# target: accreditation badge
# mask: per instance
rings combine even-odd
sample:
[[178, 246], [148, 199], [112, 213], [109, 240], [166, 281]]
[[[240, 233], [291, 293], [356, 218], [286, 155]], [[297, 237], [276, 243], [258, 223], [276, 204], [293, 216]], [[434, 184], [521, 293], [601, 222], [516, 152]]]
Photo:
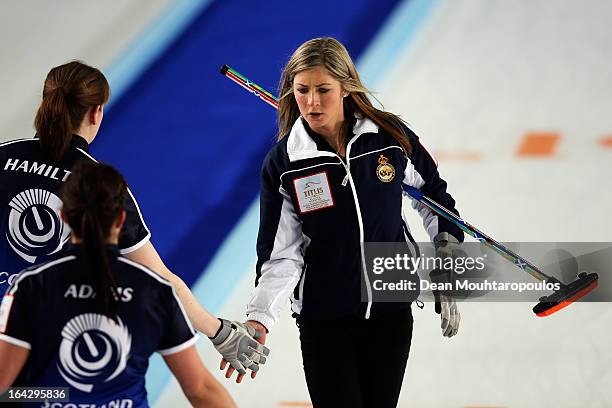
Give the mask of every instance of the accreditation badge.
[[305, 213], [334, 206], [333, 198], [326, 171], [319, 173], [299, 178], [293, 180], [300, 211], [301, 213]]
[[386, 183], [390, 182], [394, 179], [395, 175], [395, 170], [393, 166], [388, 162], [388, 158], [381, 154], [378, 159], [379, 164], [376, 170], [376, 173], [379, 180]]

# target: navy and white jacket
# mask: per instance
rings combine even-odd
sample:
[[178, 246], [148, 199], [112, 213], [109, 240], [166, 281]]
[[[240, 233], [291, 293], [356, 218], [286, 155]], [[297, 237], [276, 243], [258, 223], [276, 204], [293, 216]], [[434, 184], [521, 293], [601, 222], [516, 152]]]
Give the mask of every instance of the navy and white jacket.
[[[0, 295], [2, 295], [20, 270], [48, 260], [58, 256], [69, 238], [70, 228], [61, 221], [60, 214], [62, 203], [60, 199], [60, 190], [75, 164], [82, 160], [96, 161], [88, 152], [88, 143], [81, 136], [73, 135], [70, 148], [60, 161], [54, 161], [43, 151], [37, 138], [15, 140], [0, 144]], [[119, 240], [120, 253], [126, 254], [139, 248], [149, 240], [150, 233], [144, 221], [136, 201], [129, 189], [125, 204], [126, 221]]]
[[[0, 305], [0, 340], [30, 350], [26, 363], [13, 386], [42, 387], [69, 387], [69, 406], [148, 407], [145, 385], [145, 376], [150, 356], [155, 352], [165, 356], [185, 350], [196, 342], [197, 336], [172, 285], [166, 280], [147, 268], [120, 256], [117, 246], [108, 246], [109, 265], [116, 284], [116, 317], [113, 321], [105, 316], [103, 306], [96, 296], [96, 279], [81, 263], [81, 252], [79, 246], [70, 246], [65, 252], [66, 256], [22, 271], [11, 286]], [[47, 406], [41, 402], [36, 406]], [[50, 405], [60, 407], [61, 403]]]
[[[367, 118], [357, 118], [346, 151], [346, 158], [339, 157], [322, 137], [307, 129], [300, 117], [288, 135], [274, 146], [265, 159], [261, 175], [260, 222], [257, 245], [256, 289], [247, 309], [248, 318], [260, 322], [269, 328], [276, 322], [287, 298], [291, 299], [293, 313], [307, 319], [319, 320], [374, 317], [394, 308], [409, 308], [409, 304], [373, 303], [361, 301], [361, 280], [366, 276], [363, 243], [368, 242], [405, 242], [407, 229], [401, 211], [404, 185], [413, 186], [457, 214], [454, 200], [446, 191], [446, 183], [439, 175], [436, 162], [423, 147], [414, 133], [406, 129], [413, 150], [408, 158], [398, 142]], [[420, 203], [413, 201], [413, 206], [420, 214], [427, 232], [432, 239], [440, 232], [446, 232], [463, 241], [463, 232], [453, 224], [433, 213]]]

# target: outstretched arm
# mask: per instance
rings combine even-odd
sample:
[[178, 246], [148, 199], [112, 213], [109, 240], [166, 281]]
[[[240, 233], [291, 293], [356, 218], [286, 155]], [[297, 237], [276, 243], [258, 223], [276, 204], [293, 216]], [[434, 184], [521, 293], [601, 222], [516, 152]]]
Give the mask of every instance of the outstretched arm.
[[175, 289], [179, 298], [185, 308], [191, 322], [196, 329], [209, 337], [213, 337], [218, 331], [221, 325], [220, 321], [203, 307], [197, 300], [189, 288], [182, 279], [170, 271], [166, 266], [149, 240], [145, 244], [136, 250], [125, 255], [129, 259], [144, 265], [156, 272], [169, 281]]
[[[269, 349], [259, 345], [255, 339], [255, 331], [240, 330], [238, 322], [222, 321], [208, 312], [197, 300], [187, 285], [167, 268], [151, 243], [147, 242], [140, 248], [126, 255], [131, 260], [146, 266], [159, 274], [170, 282], [185, 310], [190, 321], [195, 328], [210, 338], [214, 345], [225, 361], [229, 361], [233, 366], [245, 371], [250, 368], [254, 374], [265, 361], [265, 356], [269, 354]], [[222, 329], [227, 326], [225, 330]]]

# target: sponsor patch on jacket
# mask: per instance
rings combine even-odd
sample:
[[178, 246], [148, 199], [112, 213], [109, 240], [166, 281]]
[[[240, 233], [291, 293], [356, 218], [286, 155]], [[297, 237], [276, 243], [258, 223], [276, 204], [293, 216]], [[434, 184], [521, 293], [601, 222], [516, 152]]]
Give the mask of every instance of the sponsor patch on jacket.
[[379, 164], [376, 170], [376, 174], [380, 181], [385, 182], [390, 182], [394, 179], [395, 175], [395, 171], [394, 166], [388, 163], [388, 158], [381, 154], [378, 159]]
[[333, 207], [334, 203], [326, 171], [319, 173], [299, 178], [293, 180], [297, 198], [301, 213], [305, 213], [329, 207]]

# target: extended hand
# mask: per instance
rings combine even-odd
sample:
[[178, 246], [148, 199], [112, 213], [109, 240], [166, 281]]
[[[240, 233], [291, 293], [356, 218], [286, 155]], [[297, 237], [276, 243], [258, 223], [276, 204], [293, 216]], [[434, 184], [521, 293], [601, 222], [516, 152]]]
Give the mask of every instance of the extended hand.
[[216, 349], [223, 357], [220, 369], [224, 369], [228, 361], [231, 367], [225, 377], [229, 378], [235, 369], [238, 373], [237, 382], [241, 382], [248, 369], [252, 370], [252, 377], [255, 378], [255, 373], [259, 370], [259, 366], [266, 363], [266, 358], [269, 354], [269, 349], [257, 341], [261, 334], [251, 326], [244, 323], [220, 319], [222, 324], [220, 330], [211, 340]]

